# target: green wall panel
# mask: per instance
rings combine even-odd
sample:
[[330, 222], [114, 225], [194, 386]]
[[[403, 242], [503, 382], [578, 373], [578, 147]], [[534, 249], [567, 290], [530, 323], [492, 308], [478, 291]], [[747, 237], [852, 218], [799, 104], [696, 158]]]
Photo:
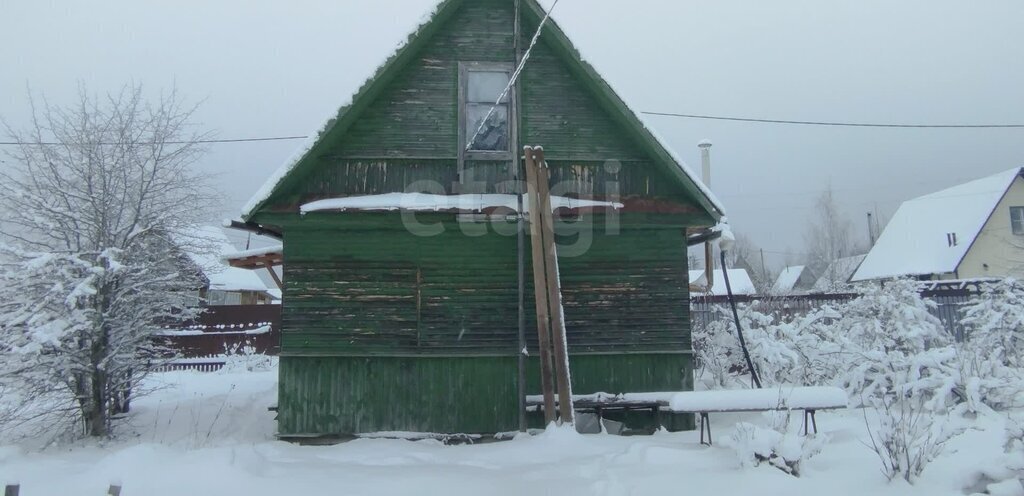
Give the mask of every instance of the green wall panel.
[[[516, 367], [516, 357], [457, 358], [336, 357], [285, 357], [280, 358], [279, 435], [283, 437], [332, 436], [385, 431], [404, 431], [446, 433], [492, 433], [516, 430], [518, 426]], [[639, 355], [579, 355], [571, 357], [573, 385], [575, 393], [692, 390], [692, 362], [689, 354], [643, 354]], [[540, 393], [536, 358], [530, 358], [528, 373], [531, 395]]]
[[[313, 222], [311, 229], [295, 224], [286, 229], [282, 353], [296, 355], [505, 355], [518, 350], [518, 299], [514, 226], [497, 224], [498, 228], [512, 230], [501, 235], [492, 224], [443, 223], [444, 232], [434, 236], [417, 236], [401, 228], [400, 216], [378, 221], [381, 225], [396, 223], [393, 229], [362, 230], [344, 228], [344, 216], [336, 216], [332, 228]], [[575, 352], [688, 351], [690, 347], [688, 279], [683, 235], [679, 229], [627, 229], [606, 233], [606, 226], [564, 222], [559, 228], [564, 245], [560, 252], [562, 291], [570, 349]], [[526, 315], [530, 349], [536, 349], [531, 265], [527, 254]]]

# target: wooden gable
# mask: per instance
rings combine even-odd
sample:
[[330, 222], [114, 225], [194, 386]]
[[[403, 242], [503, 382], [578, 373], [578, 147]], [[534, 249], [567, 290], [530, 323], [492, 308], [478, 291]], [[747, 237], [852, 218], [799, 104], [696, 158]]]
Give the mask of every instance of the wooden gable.
[[[339, 110], [338, 118], [327, 125], [314, 146], [246, 216], [250, 221], [261, 212], [295, 212], [298, 205], [319, 199], [410, 191], [409, 186], [423, 180], [442, 185], [446, 194], [469, 192], [515, 193], [515, 168], [512, 160], [459, 160], [459, 64], [467, 62], [511, 62], [515, 60], [515, 2], [511, 0], [445, 0], [436, 12], [354, 97], [352, 104]], [[627, 211], [634, 205], [661, 205], [657, 211], [688, 214], [694, 225], [710, 225], [720, 217], [722, 212], [585, 61], [553, 21], [548, 22], [519, 82], [518, 145], [543, 145], [548, 152], [553, 184], [562, 185], [559, 194], [599, 199], [614, 195], [626, 198]], [[523, 0], [520, 46], [527, 46], [544, 12], [535, 0]]]

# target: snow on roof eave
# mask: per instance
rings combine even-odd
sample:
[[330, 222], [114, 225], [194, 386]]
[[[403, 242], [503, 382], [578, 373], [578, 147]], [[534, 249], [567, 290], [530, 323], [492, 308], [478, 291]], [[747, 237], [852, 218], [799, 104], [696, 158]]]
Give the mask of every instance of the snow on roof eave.
[[228, 262], [230, 261], [281, 253], [283, 250], [283, 245], [279, 244], [277, 244], [266, 247], [232, 252], [221, 256], [221, 260]]
[[421, 17], [417, 26], [413, 29], [407, 31], [408, 35], [377, 68], [373, 75], [366, 79], [363, 84], [342, 103], [333, 114], [326, 118], [314, 133], [310, 133], [302, 146], [279, 167], [241, 209], [241, 215], [244, 220], [249, 220], [256, 211], [271, 197], [283, 180], [305, 160], [328, 134], [332, 132], [340, 120], [347, 115], [354, 103], [376, 83], [390, 65], [404, 53], [413, 42], [421, 36], [426, 27], [430, 26], [440, 12], [449, 6], [463, 0], [441, 0], [434, 8]]
[[[437, 195], [422, 193], [387, 193], [383, 194], [327, 199], [300, 205], [300, 214], [305, 215], [313, 212], [354, 210], [375, 211], [466, 211], [479, 212], [491, 208], [503, 208], [514, 210], [518, 208], [518, 196], [510, 194], [483, 194]], [[566, 208], [573, 209], [600, 209], [604, 208], [619, 209], [625, 208], [622, 203], [571, 198], [553, 195], [551, 199], [552, 209]]]

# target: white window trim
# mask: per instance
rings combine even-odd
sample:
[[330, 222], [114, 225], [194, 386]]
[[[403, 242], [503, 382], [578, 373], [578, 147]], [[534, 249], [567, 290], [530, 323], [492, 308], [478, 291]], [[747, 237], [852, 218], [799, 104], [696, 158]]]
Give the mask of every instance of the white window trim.
[[[1024, 236], [1024, 206], [1011, 206], [1010, 208], [1011, 234], [1018, 236]], [[1015, 213], [1019, 214], [1015, 217]]]

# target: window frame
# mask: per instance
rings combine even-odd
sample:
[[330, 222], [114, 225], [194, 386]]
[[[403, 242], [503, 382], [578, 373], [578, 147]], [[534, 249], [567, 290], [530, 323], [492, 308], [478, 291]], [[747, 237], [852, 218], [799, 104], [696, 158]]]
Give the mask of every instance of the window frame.
[[[1011, 206], [1009, 208], [1011, 229], [1011, 233], [1016, 236], [1024, 236], [1024, 206]], [[1015, 213], [1019, 214], [1015, 218]]]
[[518, 145], [518, 133], [517, 92], [514, 84], [510, 91], [506, 105], [508, 110], [508, 135], [509, 151], [487, 151], [467, 150], [466, 146], [469, 139], [467, 129], [469, 104], [468, 99], [469, 72], [506, 72], [511, 79], [515, 69], [513, 63], [491, 62], [459, 62], [458, 91], [458, 149], [459, 179], [461, 184], [463, 179], [464, 163], [468, 160], [495, 161], [513, 160], [515, 156], [514, 151]]

